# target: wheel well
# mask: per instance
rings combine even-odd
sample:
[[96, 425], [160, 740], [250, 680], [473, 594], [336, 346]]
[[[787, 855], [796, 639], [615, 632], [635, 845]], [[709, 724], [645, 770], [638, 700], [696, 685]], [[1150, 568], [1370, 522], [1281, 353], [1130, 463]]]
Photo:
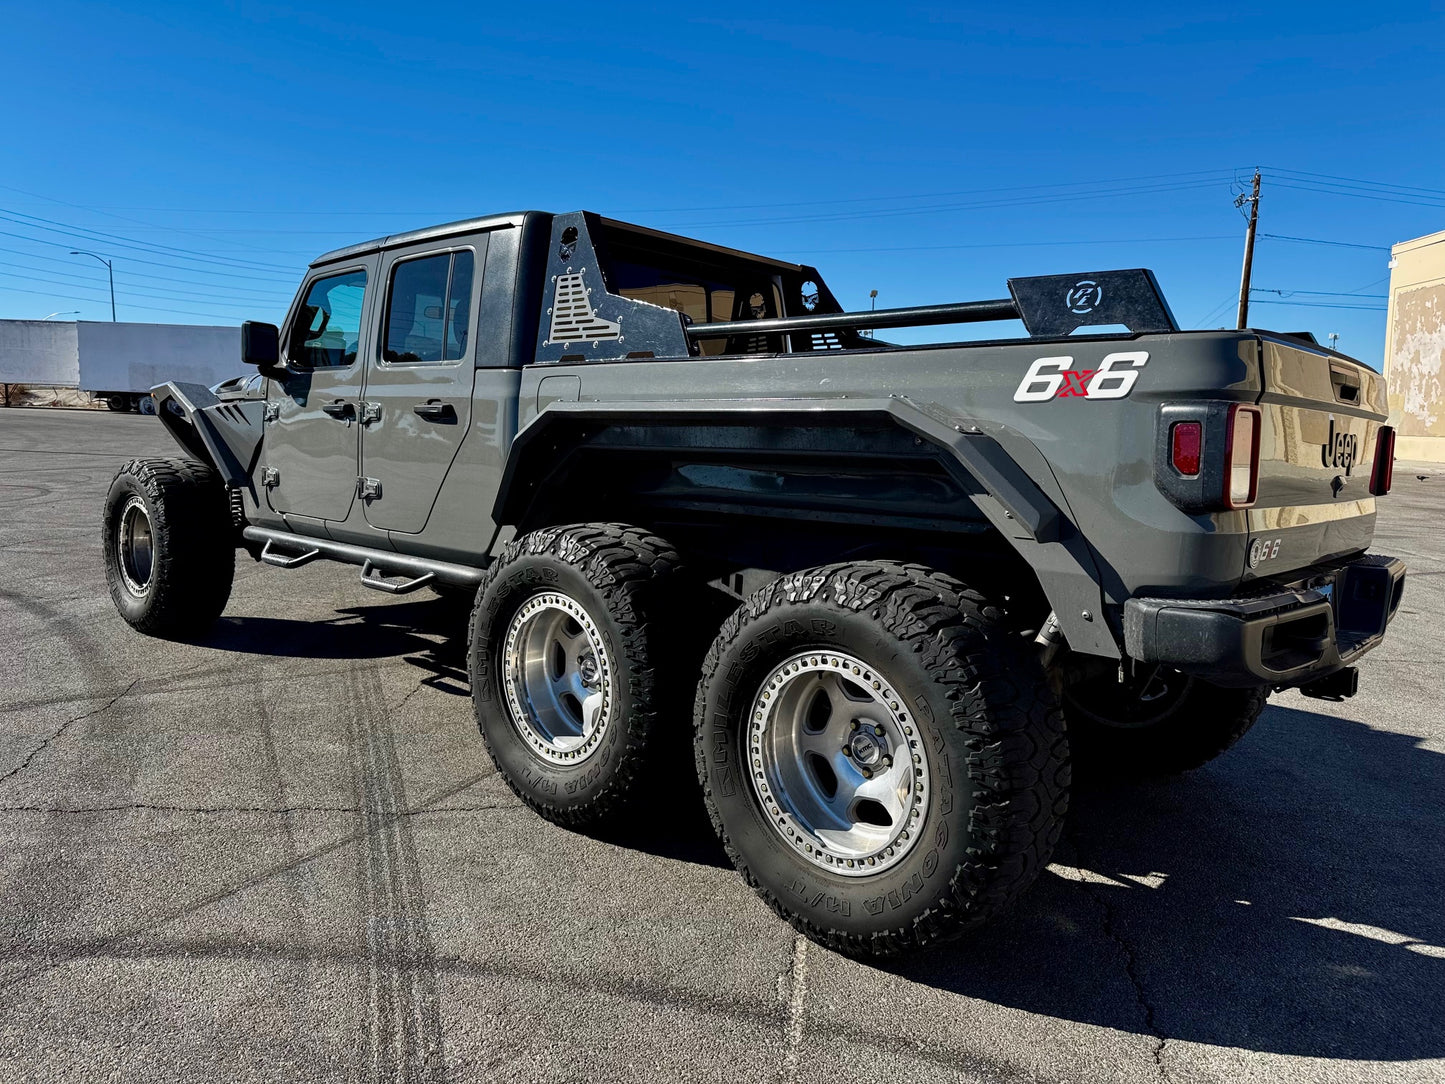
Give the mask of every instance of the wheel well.
[[744, 569], [779, 574], [835, 562], [883, 559], [919, 563], [948, 573], [984, 593], [1008, 601], [1024, 622], [1040, 623], [1050, 610], [1035, 572], [979, 510], [958, 471], [948, 469], [945, 450], [888, 425], [824, 427], [811, 432], [750, 427], [602, 427], [573, 442], [553, 445], [546, 470], [522, 481], [532, 492], [516, 523], [519, 533], [558, 524], [593, 521], [627, 522], [651, 530], [678, 547], [690, 566], [712, 579], [724, 579]]

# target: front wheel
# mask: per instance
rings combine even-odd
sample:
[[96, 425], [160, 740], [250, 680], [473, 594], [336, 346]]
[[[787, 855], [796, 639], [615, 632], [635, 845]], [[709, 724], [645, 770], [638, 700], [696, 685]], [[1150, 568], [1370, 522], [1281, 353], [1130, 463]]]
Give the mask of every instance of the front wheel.
[[233, 583], [236, 540], [224, 487], [215, 471], [206, 465], [179, 459], [147, 459], [129, 461], [115, 476], [107, 496], [103, 516], [102, 539], [108, 588], [117, 610], [130, 625], [143, 633], [165, 637], [194, 637], [209, 628], [224, 610]]
[[735, 865], [768, 903], [803, 933], [842, 952], [876, 955], [916, 948], [977, 926], [1006, 908], [1046, 865], [1067, 809], [1069, 770], [1063, 720], [1039, 664], [1014, 641], [997, 609], [953, 579], [918, 566], [872, 563], [832, 566], [789, 575], [754, 595], [725, 624], [706, 659], [695, 708], [697, 765], [713, 823]]

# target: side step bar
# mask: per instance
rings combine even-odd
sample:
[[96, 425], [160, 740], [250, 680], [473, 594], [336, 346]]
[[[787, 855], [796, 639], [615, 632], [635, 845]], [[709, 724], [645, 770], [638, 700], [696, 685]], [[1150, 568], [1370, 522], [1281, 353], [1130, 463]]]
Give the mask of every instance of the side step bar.
[[[295, 568], [319, 558], [362, 566], [361, 583], [370, 588], [392, 594], [406, 594], [433, 582], [462, 586], [476, 586], [483, 576], [483, 569], [402, 554], [249, 525], [242, 532], [243, 539], [262, 544], [260, 560], [277, 567]], [[384, 576], [406, 576], [402, 582], [388, 581]]]

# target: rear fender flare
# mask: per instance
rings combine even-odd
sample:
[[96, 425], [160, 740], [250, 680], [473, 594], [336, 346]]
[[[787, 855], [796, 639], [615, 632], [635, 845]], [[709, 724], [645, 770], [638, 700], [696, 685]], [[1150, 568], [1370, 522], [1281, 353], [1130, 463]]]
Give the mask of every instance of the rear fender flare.
[[612, 425], [671, 426], [741, 424], [810, 428], [889, 423], [940, 450], [940, 461], [965, 494], [1035, 572], [1072, 649], [1109, 658], [1121, 657], [1115, 633], [1105, 619], [1099, 571], [1094, 553], [1072, 521], [1064, 495], [1042, 454], [1023, 436], [1006, 427], [951, 416], [933, 404], [923, 404], [901, 395], [871, 400], [805, 400], [761, 404], [755, 400], [713, 402], [682, 406], [641, 403], [552, 402], [518, 433], [511, 447], [492, 513], [495, 523], [516, 526], [523, 524], [551, 474], [565, 457], [581, 450], [593, 436]]

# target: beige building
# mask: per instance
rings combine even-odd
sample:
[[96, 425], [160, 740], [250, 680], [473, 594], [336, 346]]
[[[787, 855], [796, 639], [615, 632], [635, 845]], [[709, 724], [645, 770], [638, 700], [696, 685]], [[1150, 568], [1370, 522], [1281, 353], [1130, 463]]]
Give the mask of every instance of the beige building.
[[1396, 454], [1399, 459], [1445, 462], [1445, 231], [1393, 245], [1385, 349], [1385, 370], [1389, 391], [1390, 422], [1397, 428]]

